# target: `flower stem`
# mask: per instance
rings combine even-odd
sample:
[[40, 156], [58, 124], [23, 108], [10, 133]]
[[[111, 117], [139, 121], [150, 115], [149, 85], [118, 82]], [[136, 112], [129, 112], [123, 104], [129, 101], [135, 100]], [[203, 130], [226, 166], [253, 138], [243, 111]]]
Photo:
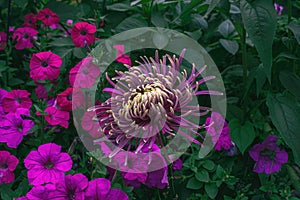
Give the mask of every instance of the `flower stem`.
[[292, 4], [291, 0], [288, 0], [287, 4], [288, 6], [287, 11], [288, 9], [288, 23], [292, 22], [291, 21], [292, 15]]

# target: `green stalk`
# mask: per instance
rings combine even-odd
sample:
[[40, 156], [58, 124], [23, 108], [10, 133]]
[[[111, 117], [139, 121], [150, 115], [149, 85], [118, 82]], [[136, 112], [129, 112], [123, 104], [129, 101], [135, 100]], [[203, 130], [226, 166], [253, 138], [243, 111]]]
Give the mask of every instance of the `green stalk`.
[[246, 43], [246, 31], [247, 30], [243, 29], [243, 32], [241, 36], [241, 42], [242, 56], [242, 60], [243, 72], [243, 76], [244, 88], [246, 91], [247, 83], [247, 59], [246, 52], [247, 54]]
[[300, 179], [296, 172], [295, 171], [291, 166], [287, 165], [286, 164], [287, 171], [291, 181], [294, 187], [297, 192], [300, 192]]

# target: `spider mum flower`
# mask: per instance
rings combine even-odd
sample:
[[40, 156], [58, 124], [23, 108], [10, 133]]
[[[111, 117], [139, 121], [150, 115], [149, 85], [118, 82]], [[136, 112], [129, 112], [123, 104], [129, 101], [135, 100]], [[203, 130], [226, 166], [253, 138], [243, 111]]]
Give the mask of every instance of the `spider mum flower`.
[[30, 129], [34, 126], [34, 123], [30, 120], [23, 119], [22, 116], [30, 116], [29, 110], [27, 109], [22, 108], [18, 108], [15, 113], [8, 113], [5, 117], [0, 126], [1, 126], [3, 130], [1, 131], [0, 136], [0, 142], [6, 142], [8, 147], [13, 148], [17, 148], [23, 139], [23, 137], [27, 135], [28, 134]]
[[35, 14], [31, 13], [30, 14], [26, 14], [24, 17], [24, 20], [23, 27], [29, 27], [35, 29], [36, 29], [36, 25], [37, 17]]
[[72, 29], [71, 35], [73, 42], [74, 43], [76, 47], [84, 47], [82, 46], [93, 44], [95, 40], [95, 36], [94, 35], [96, 31], [96, 26], [93, 25], [86, 22], [79, 22], [75, 24], [74, 25]]
[[46, 108], [44, 112], [48, 114], [45, 116], [45, 120], [51, 125], [54, 126], [59, 125], [67, 129], [69, 124], [68, 121], [70, 117], [70, 116], [69, 112], [62, 110], [61, 110], [54, 106], [49, 106], [51, 107]]
[[60, 71], [60, 67], [62, 63], [62, 58], [59, 56], [51, 52], [38, 52], [40, 53], [33, 54], [33, 55], [30, 61], [30, 76], [34, 81], [43, 80], [47, 79], [51, 81], [59, 77]]
[[5, 32], [0, 32], [0, 50], [4, 50], [6, 46], [6, 41], [7, 43], [6, 39], [7, 41], [7, 37]]
[[69, 200], [73, 199], [76, 200], [84, 200], [85, 192], [85, 191], [88, 186], [88, 182], [89, 184], [87, 177], [86, 177], [82, 174], [77, 174], [73, 175], [69, 174], [70, 175], [65, 176], [64, 180], [61, 181], [56, 184], [56, 191], [51, 195], [51, 199], [56, 200]]
[[50, 26], [54, 24], [58, 24], [59, 23], [59, 19], [56, 13], [55, 13], [51, 10], [49, 8], [45, 8], [45, 9], [39, 11], [37, 15], [37, 19], [42, 21], [46, 26]]
[[69, 79], [71, 86], [74, 86], [76, 79], [76, 88], [88, 88], [92, 87], [95, 82], [96, 79], [100, 73], [100, 67], [92, 63], [92, 57], [88, 57], [83, 59], [77, 64], [77, 65], [70, 70], [69, 75]]
[[109, 180], [102, 178], [97, 178], [91, 181], [90, 181], [87, 189], [85, 193], [85, 200], [94, 200], [98, 199], [105, 200], [127, 200], [129, 199], [127, 195], [122, 191], [118, 189], [111, 189], [110, 182]]
[[18, 165], [19, 161], [16, 157], [12, 155], [7, 151], [0, 151], [0, 185], [13, 182], [15, 177], [13, 171], [15, 170], [17, 165]]
[[253, 171], [259, 173], [264, 173], [269, 174], [274, 172], [278, 172], [281, 168], [283, 163], [284, 165], [288, 160], [288, 155], [286, 151], [282, 149], [279, 148], [276, 143], [278, 139], [277, 136], [273, 135], [269, 135], [262, 143], [263, 144], [257, 144], [252, 147], [249, 152], [250, 157], [255, 161], [256, 161]]
[[64, 178], [64, 172], [69, 171], [72, 167], [72, 161], [70, 156], [66, 153], [61, 153], [61, 146], [53, 143], [47, 143], [39, 146], [37, 151], [31, 151], [27, 156], [24, 161], [25, 166], [28, 170], [28, 179], [30, 184], [35, 185], [40, 185], [46, 183], [56, 183]]
[[19, 50], [26, 49], [24, 48], [29, 48], [33, 47], [34, 38], [33, 37], [38, 34], [38, 31], [32, 28], [28, 27], [24, 27], [22, 28], [18, 28], [13, 34], [12, 38], [16, 40], [16, 43], [15, 48]]
[[[190, 77], [184, 69], [180, 78], [179, 70], [183, 58], [184, 50], [178, 58], [167, 55], [160, 60], [156, 51], [155, 59], [146, 57], [142, 58], [143, 63], [138, 62], [139, 66], [129, 67], [127, 72], [116, 71], [117, 75], [111, 80], [106, 73], [107, 81], [114, 87], [102, 90], [111, 94], [111, 98], [99, 105], [90, 108], [89, 111], [96, 111], [101, 133], [111, 141], [118, 147], [113, 150], [109, 156], [111, 159], [123, 148], [127, 149], [131, 145], [130, 149], [133, 149], [137, 154], [146, 144], [150, 150], [155, 142], [159, 141], [160, 135], [166, 135], [175, 136], [176, 133], [180, 135], [191, 142], [201, 145], [199, 141], [195, 140], [191, 135], [196, 136], [201, 136], [197, 131], [204, 128], [184, 117], [203, 116], [209, 112], [210, 108], [197, 105], [192, 105], [193, 98], [198, 95], [210, 94], [217, 95], [223, 95], [217, 91], [205, 90], [198, 91], [199, 85], [216, 77], [212, 76], [206, 77], [197, 81], [198, 76], [202, 73], [206, 66], [197, 71], [195, 65], [192, 66]], [[183, 128], [187, 131], [182, 131], [179, 127]], [[113, 80], [119, 81], [116, 85]], [[167, 58], [170, 64], [167, 64]], [[137, 143], [133, 144], [137, 139]]]
[[2, 105], [4, 112], [8, 113], [9, 112], [15, 112], [17, 108], [23, 108], [30, 109], [32, 105], [32, 102], [30, 98], [29, 97], [30, 93], [28, 91], [24, 90], [12, 90], [4, 97], [2, 101]]

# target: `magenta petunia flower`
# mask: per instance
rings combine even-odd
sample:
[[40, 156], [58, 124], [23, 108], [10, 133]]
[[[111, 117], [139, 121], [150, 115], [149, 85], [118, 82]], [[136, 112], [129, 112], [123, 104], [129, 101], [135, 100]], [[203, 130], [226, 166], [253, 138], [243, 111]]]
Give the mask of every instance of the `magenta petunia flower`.
[[55, 191], [56, 190], [55, 186], [51, 184], [49, 184], [42, 186], [38, 185], [32, 188], [26, 195], [24, 200], [28, 199], [29, 200], [46, 200], [51, 199], [52, 195]]
[[77, 174], [73, 175], [69, 174], [70, 175], [65, 176], [64, 180], [61, 181], [56, 184], [56, 191], [51, 195], [51, 199], [54, 200], [84, 200], [85, 192], [85, 191], [88, 186], [89, 182], [87, 178], [82, 174]]
[[72, 29], [71, 35], [73, 42], [74, 43], [76, 47], [84, 47], [82, 46], [93, 44], [95, 40], [95, 36], [94, 35], [96, 31], [96, 26], [93, 25], [86, 22], [79, 22], [75, 24], [74, 25]]
[[47, 99], [48, 97], [47, 90], [44, 85], [45, 84], [37, 83], [36, 82], [37, 86], [35, 89], [36, 96], [40, 99]]
[[12, 155], [7, 151], [0, 151], [0, 185], [3, 184], [10, 183], [14, 181], [15, 176], [13, 172], [16, 168], [17, 164], [18, 166], [19, 161], [16, 157]]
[[68, 19], [66, 22], [68, 26], [72, 26], [73, 22], [73, 20], [72, 19]]
[[6, 46], [7, 40], [7, 36], [5, 32], [0, 32], [0, 50], [4, 50]]
[[0, 120], [4, 117], [5, 113], [2, 106], [2, 101], [4, 98], [8, 93], [6, 90], [0, 88]]
[[37, 15], [37, 19], [42, 21], [46, 26], [50, 26], [54, 24], [58, 24], [59, 23], [59, 19], [58, 15], [48, 8], [46, 8], [44, 9], [39, 11]]
[[116, 60], [118, 62], [131, 66], [131, 60], [129, 56], [125, 54], [124, 53], [124, 45], [114, 45], [113, 48], [117, 49]]
[[252, 147], [249, 152], [250, 157], [255, 161], [256, 161], [253, 171], [259, 173], [264, 173], [269, 174], [274, 172], [278, 172], [281, 168], [283, 163], [284, 165], [288, 160], [288, 155], [286, 151], [282, 149], [279, 148], [276, 143], [278, 139], [277, 136], [273, 135], [269, 135], [262, 143], [263, 144], [257, 144]]
[[28, 170], [28, 179], [30, 184], [35, 185], [40, 185], [46, 183], [56, 183], [64, 178], [64, 172], [69, 171], [72, 167], [72, 161], [70, 156], [66, 153], [61, 153], [61, 146], [54, 143], [47, 143], [39, 146], [37, 151], [31, 151], [27, 156], [24, 161], [25, 166]]
[[35, 29], [36, 29], [36, 25], [37, 17], [35, 14], [31, 13], [30, 14], [26, 14], [24, 17], [24, 20], [23, 27], [29, 27]]
[[62, 110], [69, 111], [77, 109], [77, 108], [85, 105], [85, 100], [83, 92], [80, 89], [76, 88], [67, 88], [66, 90], [57, 95], [57, 103], [58, 105]]
[[24, 27], [22, 28], [18, 28], [13, 34], [12, 38], [16, 40], [17, 44], [16, 42], [15, 48], [19, 50], [26, 49], [24, 48], [29, 48], [33, 47], [34, 37], [34, 36], [38, 34], [38, 31], [32, 28], [28, 27]]
[[99, 138], [101, 135], [98, 130], [99, 129], [99, 125], [98, 122], [93, 120], [94, 116], [94, 114], [90, 112], [85, 112], [82, 118], [81, 123], [82, 128], [86, 131], [87, 131], [90, 136], [94, 138]]
[[33, 55], [30, 61], [30, 76], [34, 81], [43, 80], [47, 79], [51, 81], [58, 78], [60, 73], [60, 67], [62, 63], [62, 58], [59, 56], [51, 52], [38, 52], [40, 53], [33, 54]]
[[111, 189], [110, 182], [109, 180], [102, 178], [97, 178], [91, 181], [90, 181], [87, 189], [85, 193], [85, 200], [128, 200], [128, 196], [122, 191], [118, 189]]
[[274, 3], [274, 7], [278, 16], [280, 16], [282, 13], [284, 7], [283, 6], [276, 3]]
[[30, 98], [29, 97], [30, 93], [28, 91], [24, 90], [12, 90], [4, 97], [2, 101], [2, 105], [4, 112], [8, 113], [9, 112], [15, 112], [17, 108], [23, 108], [30, 109], [32, 105], [32, 102]]
[[212, 139], [213, 144], [215, 144], [214, 148], [218, 151], [221, 151], [222, 149], [227, 150], [229, 150], [232, 146], [233, 145], [229, 133], [229, 127], [222, 115], [216, 112], [212, 112], [211, 117], [207, 118], [206, 121], [205, 125], [208, 132]]
[[69, 123], [68, 122], [69, 118], [70, 120], [70, 116], [69, 112], [62, 110], [54, 106], [49, 106], [51, 107], [46, 108], [44, 112], [48, 114], [45, 116], [45, 120], [51, 125], [54, 126], [59, 125], [65, 128], [68, 128]]
[[23, 139], [24, 136], [26, 136], [34, 125], [33, 121], [24, 119], [23, 120], [22, 116], [30, 116], [29, 110], [27, 109], [21, 108], [17, 108], [16, 112], [14, 113], [8, 113], [4, 118], [1, 123], [2, 130], [0, 134], [0, 142], [4, 142], [8, 144], [6, 145], [11, 148], [17, 148]]
[[88, 88], [92, 87], [95, 82], [96, 78], [99, 76], [100, 72], [100, 67], [96, 65], [92, 62], [92, 57], [89, 57], [82, 59], [77, 65], [70, 70], [69, 75], [69, 79], [71, 86], [74, 86], [76, 79], [76, 88]]
[[174, 170], [181, 170], [182, 168], [182, 161], [180, 158], [178, 159], [173, 163], [172, 168]]

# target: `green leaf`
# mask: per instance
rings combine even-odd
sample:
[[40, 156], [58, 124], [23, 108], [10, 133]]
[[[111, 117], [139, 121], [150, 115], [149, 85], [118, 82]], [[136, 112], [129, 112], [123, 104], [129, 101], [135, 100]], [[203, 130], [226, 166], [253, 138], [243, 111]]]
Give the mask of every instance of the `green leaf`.
[[287, 71], [284, 71], [280, 72], [279, 78], [282, 85], [290, 92], [295, 96], [296, 96], [299, 101], [300, 99], [300, 78], [295, 74]]
[[195, 175], [196, 179], [201, 182], [205, 182], [205, 183], [209, 182], [210, 178], [209, 180], [209, 173], [205, 170], [200, 170], [202, 171], [198, 171]]
[[233, 55], [235, 55], [237, 52], [239, 48], [239, 46], [237, 42], [235, 41], [225, 39], [221, 39], [219, 40], [221, 44], [227, 51]]
[[108, 11], [109, 10], [117, 11], [121, 11], [123, 12], [131, 9], [132, 7], [130, 5], [122, 3], [114, 3], [116, 4], [109, 5], [106, 7]]
[[223, 169], [221, 165], [218, 165], [216, 170], [216, 174], [218, 178], [222, 179], [226, 174], [225, 175], [225, 170]]
[[300, 147], [299, 143], [300, 139], [300, 108], [297, 101], [291, 96], [278, 94], [276, 95], [270, 93], [267, 98], [267, 105], [269, 109], [270, 117], [274, 125], [278, 130], [289, 147], [292, 149], [294, 157], [296, 163], [300, 166]]
[[69, 37], [65, 37], [67, 38], [60, 38], [56, 39], [48, 44], [52, 45], [51, 46], [59, 47], [68, 46], [74, 46], [72, 39]]
[[236, 121], [231, 121], [229, 124], [230, 130], [232, 130], [230, 136], [231, 134], [232, 139], [237, 146], [243, 155], [245, 151], [249, 146], [250, 146], [255, 138], [256, 135], [252, 124], [248, 121], [243, 125], [243, 126]]
[[288, 25], [288, 27], [293, 33], [298, 43], [299, 45], [300, 43], [300, 26], [297, 22], [293, 21]]
[[255, 75], [256, 83], [256, 94], [258, 97], [266, 81], [266, 77], [267, 78], [265, 73], [263, 72], [264, 68], [263, 70], [263, 65], [261, 64], [257, 67]]
[[153, 36], [153, 42], [155, 46], [159, 49], [164, 49], [162, 48], [166, 47], [169, 42], [169, 38], [166, 34], [157, 32], [155, 32]]
[[213, 10], [220, 2], [222, 0], [207, 0], [207, 2], [209, 6], [206, 13], [204, 17], [206, 18]]
[[138, 15], [133, 15], [123, 20], [115, 29], [117, 33], [123, 32], [124, 31], [133, 29], [138, 28], [145, 27], [147, 26], [147, 22]]
[[217, 197], [218, 192], [218, 188], [215, 183], [207, 183], [209, 184], [205, 184], [205, 190], [208, 195], [211, 199], [215, 199], [216, 195]]
[[151, 23], [157, 27], [163, 27], [163, 28], [168, 26], [168, 24], [164, 18], [161, 12], [155, 11], [153, 13], [152, 11], [151, 19]]
[[248, 33], [250, 38], [254, 44], [257, 50], [259, 56], [262, 62], [264, 67], [264, 71], [266, 75], [270, 82], [271, 80], [272, 55], [272, 49], [273, 39], [275, 34], [276, 26], [277, 22], [276, 21], [277, 17], [272, 0], [256, 0], [249, 4], [246, 0], [240, 0], [240, 7], [243, 21], [245, 28]]
[[11, 78], [13, 79], [9, 79], [9, 85], [11, 86], [15, 86], [19, 85], [24, 84], [24, 81], [20, 79], [16, 78]]
[[203, 184], [197, 180], [197, 179], [193, 177], [194, 178], [189, 179], [188, 184], [187, 182], [186, 188], [191, 189], [197, 190], [201, 188]]
[[214, 169], [215, 167], [215, 166], [214, 162], [210, 160], [206, 160], [202, 166], [203, 167], [208, 170], [210, 171]]

